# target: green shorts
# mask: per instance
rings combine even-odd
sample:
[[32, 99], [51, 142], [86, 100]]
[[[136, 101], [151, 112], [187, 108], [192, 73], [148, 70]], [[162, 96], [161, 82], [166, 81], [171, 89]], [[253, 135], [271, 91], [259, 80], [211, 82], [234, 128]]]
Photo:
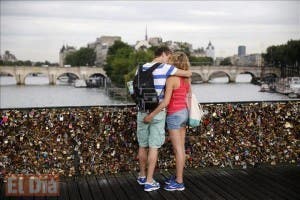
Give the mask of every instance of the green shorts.
[[137, 117], [137, 136], [138, 142], [140, 147], [145, 147], [160, 148], [163, 144], [165, 140], [165, 128], [166, 112], [162, 111], [156, 115], [152, 120], [150, 123], [144, 123], [143, 121], [144, 117], [148, 115], [148, 113], [140, 112], [138, 112]]

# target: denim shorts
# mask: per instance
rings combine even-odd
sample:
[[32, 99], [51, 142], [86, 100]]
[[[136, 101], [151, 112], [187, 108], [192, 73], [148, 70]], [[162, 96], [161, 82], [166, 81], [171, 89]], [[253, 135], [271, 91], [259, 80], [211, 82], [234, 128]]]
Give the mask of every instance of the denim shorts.
[[167, 125], [167, 129], [170, 130], [179, 129], [186, 126], [188, 119], [188, 112], [187, 108], [184, 108], [184, 109], [174, 112], [176, 113], [168, 114], [166, 118]]

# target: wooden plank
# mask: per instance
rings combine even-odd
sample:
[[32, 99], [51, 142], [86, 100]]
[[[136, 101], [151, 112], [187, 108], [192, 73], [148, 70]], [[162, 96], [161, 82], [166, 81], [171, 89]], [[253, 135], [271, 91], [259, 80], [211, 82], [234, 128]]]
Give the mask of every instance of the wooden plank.
[[1, 177], [0, 182], [0, 199], [9, 199], [5, 197], [5, 183], [2, 181], [4, 181]]
[[234, 195], [238, 197], [238, 199], [244, 200], [249, 199], [256, 199], [258, 198], [254, 196], [248, 191], [248, 187], [242, 187], [242, 184], [239, 184], [236, 180], [236, 178], [230, 179], [229, 176], [223, 173], [223, 170], [215, 169], [213, 170], [207, 170], [207, 172], [216, 178], [221, 182], [219, 183], [223, 183], [225, 188], [227, 187], [230, 188], [230, 189]]
[[69, 198], [67, 189], [67, 185], [65, 181], [61, 181], [63, 182], [60, 182], [60, 196], [57, 198], [60, 200], [69, 200]]
[[260, 174], [259, 173], [259, 169], [252, 169], [248, 168], [247, 171], [252, 179], [259, 185], [263, 188], [266, 193], [268, 192], [270, 194], [278, 199], [286, 199], [285, 195], [273, 188], [273, 183], [271, 183], [267, 180], [269, 179], [265, 177]]
[[[198, 198], [205, 200], [209, 200], [209, 198], [200, 190], [199, 190], [192, 184], [187, 180], [185, 174], [184, 175], [184, 179], [185, 191], [184, 189], [183, 194], [189, 199], [200, 199]], [[168, 171], [164, 172], [166, 173], [162, 173], [165, 179], [171, 178], [169, 177], [173, 174]]]
[[[147, 192], [144, 191], [144, 186], [139, 185], [136, 180], [136, 178], [133, 174], [133, 173], [128, 172], [130, 173], [124, 173], [124, 178], [125, 176], [126, 180], [128, 183], [134, 190], [138, 195], [140, 198], [141, 199], [149, 200], [152, 199], [150, 193], [157, 193], [157, 191]], [[157, 197], [158, 199], [160, 198], [158, 197]]]
[[213, 190], [208, 186], [207, 182], [199, 179], [198, 178], [200, 175], [201, 177], [200, 170], [197, 170], [198, 174], [196, 175], [194, 174], [193, 176], [190, 172], [190, 169], [186, 169], [188, 170], [185, 170], [184, 181], [188, 183], [190, 185], [194, 187], [190, 188], [193, 190], [196, 195], [197, 195], [202, 199], [207, 199], [220, 200], [224, 200], [225, 198], [220, 195]]
[[104, 175], [108, 181], [111, 186], [112, 191], [113, 191], [116, 196], [116, 198], [120, 200], [123, 199], [128, 199], [127, 195], [123, 189], [121, 187], [118, 181], [116, 180], [115, 175]]
[[117, 180], [120, 185], [120, 186], [126, 194], [128, 199], [138, 199], [140, 198], [137, 192], [133, 190], [133, 189], [129, 183], [127, 182], [126, 177], [124, 177], [123, 173], [118, 174], [120, 175], [115, 175], [116, 180]]
[[[48, 198], [52, 198], [57, 199], [57, 197], [52, 197], [40, 196], [37, 196], [33, 197], [34, 200], [46, 200]], [[28, 198], [32, 199], [31, 197]]]
[[71, 200], [81, 200], [81, 198], [78, 188], [77, 184], [75, 180], [75, 179], [71, 180], [70, 180], [66, 182], [67, 185], [68, 195]]
[[90, 189], [85, 177], [83, 176], [79, 178], [77, 183], [78, 185], [79, 192], [82, 199], [87, 200], [93, 200]]
[[[163, 196], [161, 192], [162, 189], [160, 187], [160, 189], [155, 191], [149, 192], [145, 192], [145, 194], [148, 194], [151, 198], [156, 200], [157, 199], [165, 199], [167, 198]], [[131, 172], [133, 173], [131, 173], [135, 180], [135, 182], [138, 176], [137, 173]], [[144, 190], [144, 186], [140, 186], [141, 190]], [[156, 181], [158, 181], [157, 179]], [[137, 182], [136, 184], [138, 184]]]
[[109, 183], [104, 175], [98, 175], [100, 176], [96, 176], [97, 181], [99, 186], [100, 187], [105, 200], [111, 200], [116, 199], [116, 197], [109, 184]]
[[223, 170], [223, 172], [228, 174], [232, 175], [232, 179], [233, 178], [240, 184], [244, 185], [249, 191], [251, 193], [258, 199], [271, 200], [275, 198], [274, 196], [270, 195], [268, 191], [265, 190], [256, 183], [258, 182], [253, 181], [249, 175], [246, 171], [247, 170], [235, 170], [229, 169], [227, 170]]
[[161, 172], [157, 172], [155, 177], [156, 179], [156, 181], [160, 182], [161, 186], [161, 190], [160, 188], [159, 192], [164, 198], [169, 199], [186, 199], [186, 198], [183, 194], [184, 191], [168, 191], [164, 190], [165, 182], [164, 184], [165, 179], [165, 175], [164, 177]]
[[291, 190], [289, 188], [283, 187], [284, 186], [277, 182], [275, 182], [268, 177], [267, 173], [260, 171], [262, 170], [257, 169], [255, 174], [252, 176], [260, 177], [269, 187], [269, 189], [275, 193], [276, 193], [284, 199], [285, 198], [291, 198], [291, 199], [295, 198], [295, 199], [299, 198], [299, 195], [295, 193]]
[[288, 184], [298, 186], [300, 189], [300, 167], [275, 167], [277, 168], [271, 167], [266, 167], [261, 169], [264, 171], [268, 171], [271, 175], [272, 174], [280, 179], [284, 182], [287, 182]]
[[206, 175], [206, 171], [202, 171], [201, 176], [198, 176], [199, 172], [196, 172], [198, 171], [194, 169], [190, 169], [189, 172], [192, 176], [195, 176], [196, 180], [197, 181], [201, 180], [206, 183], [209, 187], [211, 187], [214, 192], [218, 193], [226, 199], [236, 199], [236, 197], [231, 194], [231, 192], [226, 191], [223, 186], [223, 185], [218, 182], [215, 178], [209, 175]]
[[102, 191], [99, 185], [95, 176], [90, 176], [86, 178], [88, 184], [91, 191], [91, 195], [93, 198], [94, 199], [104, 199], [104, 196]]
[[262, 190], [264, 195], [266, 195], [272, 199], [279, 199], [279, 196], [271, 190], [270, 189], [269, 185], [265, 182], [264, 178], [255, 176], [253, 176], [257, 173], [255, 169], [251, 170], [249, 167], [248, 169], [243, 171], [243, 173], [247, 173], [249, 176], [250, 181], [254, 182], [254, 184]]

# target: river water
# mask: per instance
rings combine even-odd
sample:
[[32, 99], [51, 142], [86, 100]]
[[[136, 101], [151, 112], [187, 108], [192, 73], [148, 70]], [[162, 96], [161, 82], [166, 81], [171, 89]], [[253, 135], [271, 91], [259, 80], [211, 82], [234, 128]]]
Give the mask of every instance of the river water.
[[[58, 81], [59, 85], [48, 85], [49, 81], [47, 77], [40, 76], [36, 77], [27, 77], [24, 85], [16, 85], [15, 77], [0, 76], [0, 108], [44, 107], [61, 106], [73, 106], [118, 105], [124, 105], [129, 103], [129, 101], [123, 100], [117, 100], [107, 96], [104, 89], [92, 88], [76, 88], [69, 84], [63, 83]], [[209, 102], [227, 102], [250, 101], [266, 101], [287, 100], [291, 99], [285, 95], [274, 93], [259, 92], [260, 88], [259, 86], [251, 84], [251, 76], [246, 74], [242, 74], [237, 77], [237, 83], [227, 83], [229, 78], [225, 77], [215, 78], [210, 83], [200, 84], [193, 84], [192, 89], [200, 103]]]

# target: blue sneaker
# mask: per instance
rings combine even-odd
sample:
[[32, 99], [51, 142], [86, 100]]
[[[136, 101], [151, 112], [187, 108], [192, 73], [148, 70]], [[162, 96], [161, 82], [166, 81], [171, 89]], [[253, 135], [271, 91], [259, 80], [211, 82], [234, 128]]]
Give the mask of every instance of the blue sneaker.
[[146, 181], [146, 177], [138, 177], [137, 182], [141, 185], [145, 185]]
[[169, 191], [173, 191], [178, 190], [176, 191], [181, 191], [185, 190], [185, 187], [183, 183], [177, 183], [176, 181], [172, 181], [172, 182], [164, 187], [165, 190]]
[[175, 181], [176, 180], [176, 176], [172, 175], [168, 178], [166, 179], [165, 180], [165, 184], [168, 184], [166, 185], [170, 184], [170, 183]]
[[160, 188], [160, 184], [154, 180], [152, 181], [154, 182], [150, 183], [146, 182], [144, 186], [144, 191], [147, 191], [148, 192], [156, 190]]

